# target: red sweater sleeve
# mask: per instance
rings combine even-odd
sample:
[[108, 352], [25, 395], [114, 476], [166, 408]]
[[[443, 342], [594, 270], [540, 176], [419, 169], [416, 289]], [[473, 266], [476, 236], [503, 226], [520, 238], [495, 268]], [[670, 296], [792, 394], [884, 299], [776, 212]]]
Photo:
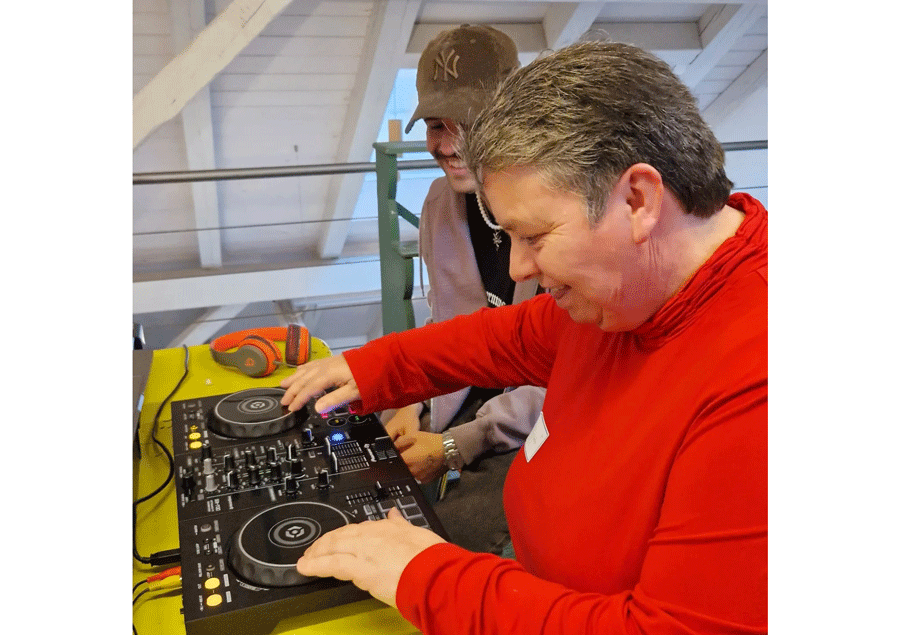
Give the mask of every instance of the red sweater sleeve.
[[524, 385], [545, 386], [552, 368], [554, 356], [566, 314], [557, 307], [549, 295], [543, 294], [517, 305], [481, 310], [472, 314], [398, 333], [392, 333], [344, 354], [361, 394], [361, 411], [370, 412], [406, 405], [473, 385], [499, 388]]
[[724, 396], [689, 431], [672, 466], [661, 511], [637, 584], [627, 591], [609, 595], [574, 591], [527, 573], [518, 563], [487, 554], [474, 554], [448, 544], [436, 545], [417, 556], [405, 569], [397, 593], [398, 610], [426, 635], [450, 635], [458, 633], [542, 635], [642, 634], [663, 635], [759, 633], [767, 632], [766, 597], [767, 523], [766, 464], [766, 385], [744, 387], [736, 394]]

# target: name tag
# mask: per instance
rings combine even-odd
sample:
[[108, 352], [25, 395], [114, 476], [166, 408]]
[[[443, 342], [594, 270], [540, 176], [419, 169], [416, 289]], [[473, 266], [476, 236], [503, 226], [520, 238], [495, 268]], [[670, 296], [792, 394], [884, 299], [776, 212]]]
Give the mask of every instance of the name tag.
[[543, 413], [541, 412], [538, 419], [529, 435], [526, 439], [524, 446], [526, 461], [530, 461], [549, 436], [549, 432], [544, 419]]

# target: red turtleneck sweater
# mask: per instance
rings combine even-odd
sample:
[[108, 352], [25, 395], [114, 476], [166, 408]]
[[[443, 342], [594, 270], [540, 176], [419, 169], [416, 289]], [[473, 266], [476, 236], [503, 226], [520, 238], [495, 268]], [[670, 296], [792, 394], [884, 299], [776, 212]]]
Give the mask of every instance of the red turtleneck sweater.
[[547, 387], [543, 416], [549, 435], [530, 459], [520, 451], [507, 476], [503, 499], [517, 561], [468, 552], [450, 544], [433, 545], [411, 561], [401, 577], [396, 600], [401, 613], [426, 634], [614, 634], [761, 633], [767, 630], [767, 213], [755, 198], [735, 193], [728, 203], [746, 213], [741, 227], [648, 322], [632, 332], [606, 333], [592, 325], [576, 324], [545, 293], [524, 304], [489, 310], [381, 339], [345, 355], [361, 391], [363, 409], [372, 411], [415, 401], [467, 385], [498, 386], [529, 384]]

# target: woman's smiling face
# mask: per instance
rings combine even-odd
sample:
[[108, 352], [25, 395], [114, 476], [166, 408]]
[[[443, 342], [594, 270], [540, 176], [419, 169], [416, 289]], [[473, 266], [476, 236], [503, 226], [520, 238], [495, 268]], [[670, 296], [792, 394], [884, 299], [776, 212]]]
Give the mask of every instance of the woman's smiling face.
[[648, 316], [641, 316], [642, 296], [647, 295], [642, 278], [640, 251], [633, 238], [628, 214], [620, 207], [610, 210], [610, 204], [598, 223], [592, 227], [587, 219], [585, 200], [579, 195], [548, 188], [538, 170], [528, 167], [515, 167], [484, 175], [485, 195], [495, 219], [511, 236], [510, 276], [518, 281], [534, 278], [577, 323], [593, 323], [608, 331], [628, 330], [639, 325]]

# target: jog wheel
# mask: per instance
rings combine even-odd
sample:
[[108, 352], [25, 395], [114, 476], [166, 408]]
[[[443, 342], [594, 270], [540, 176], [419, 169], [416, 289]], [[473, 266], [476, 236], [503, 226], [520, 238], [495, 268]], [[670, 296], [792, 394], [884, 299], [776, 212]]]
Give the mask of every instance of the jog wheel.
[[287, 408], [281, 405], [281, 398], [286, 394], [284, 390], [277, 388], [255, 388], [234, 393], [221, 399], [211, 411], [208, 423], [209, 428], [219, 434], [233, 438], [256, 438], [278, 434], [286, 431], [307, 419], [309, 415], [307, 408], [303, 408], [294, 413], [289, 412]]
[[284, 587], [301, 585], [316, 579], [301, 575], [296, 569], [296, 562], [310, 544], [323, 534], [350, 523], [348, 519], [340, 510], [322, 503], [297, 501], [269, 508], [255, 515], [242, 526], [234, 536], [229, 552], [229, 563], [236, 573], [249, 582], [268, 587]]

